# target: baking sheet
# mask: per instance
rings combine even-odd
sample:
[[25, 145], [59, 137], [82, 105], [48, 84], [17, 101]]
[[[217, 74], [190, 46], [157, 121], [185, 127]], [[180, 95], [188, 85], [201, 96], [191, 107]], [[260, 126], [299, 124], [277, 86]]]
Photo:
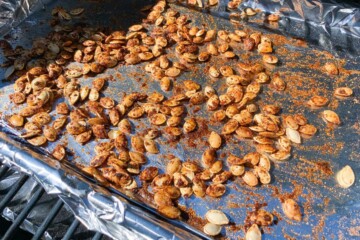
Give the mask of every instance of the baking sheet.
[[[344, 59], [336, 58], [329, 53], [309, 47], [304, 41], [287, 38], [270, 33], [275, 45], [275, 51], [281, 62], [280, 66], [267, 70], [280, 73], [287, 82], [287, 90], [281, 94], [273, 92], [265, 85], [259, 104], [278, 103], [282, 106], [284, 114], [293, 113], [305, 113], [311, 123], [318, 127], [319, 133], [313, 138], [294, 148], [293, 157], [289, 162], [274, 165], [271, 173], [274, 180], [271, 185], [252, 188], [245, 186], [239, 178], [226, 184], [228, 190], [225, 197], [216, 200], [208, 198], [200, 199], [193, 197], [186, 199], [181, 199], [179, 203], [192, 212], [185, 221], [197, 227], [201, 227], [203, 223], [198, 217], [203, 218], [208, 209], [222, 209], [230, 218], [232, 224], [223, 229], [222, 235], [232, 239], [244, 236], [244, 222], [247, 214], [260, 205], [277, 216], [277, 225], [264, 228], [265, 239], [278, 239], [286, 237], [302, 238], [327, 237], [350, 239], [360, 236], [359, 203], [360, 191], [359, 180], [349, 189], [342, 189], [337, 186], [333, 174], [346, 165], [350, 165], [356, 173], [360, 173], [359, 160], [359, 65], [355, 59]], [[85, 7], [86, 11], [82, 18], [74, 21], [83, 21], [90, 25], [115, 29], [119, 27], [124, 28], [139, 21], [142, 16], [135, 13], [134, 3], [105, 1], [100, 3], [84, 1], [74, 2], [61, 0], [61, 5], [66, 8]], [[190, 158], [198, 161], [205, 148], [206, 137], [210, 129], [219, 130], [220, 125], [208, 123], [208, 113], [202, 109], [195, 113], [190, 107], [189, 112], [195, 116], [201, 127], [201, 134], [191, 133], [190, 137], [197, 146], [195, 150], [187, 137], [169, 147], [165, 138], [161, 138], [161, 156], [148, 156], [150, 160], [148, 165], [153, 165], [163, 169], [170, 153], [184, 160]], [[155, 82], [147, 81], [151, 78], [143, 71], [144, 63], [136, 66], [121, 66], [107, 71], [102, 75], [112, 75], [116, 80], [110, 82], [104, 94], [120, 100], [124, 92], [134, 91], [149, 92], [160, 89]], [[50, 11], [42, 11], [32, 16], [9, 34], [10, 43], [28, 46], [35, 37], [43, 36], [50, 31], [46, 23], [50, 18]], [[320, 119], [320, 111], [310, 110], [304, 106], [303, 102], [316, 93], [331, 98], [330, 108], [335, 110], [341, 117], [343, 124], [333, 130]], [[280, 199], [286, 196], [292, 196], [297, 199], [303, 207], [304, 221], [296, 224], [284, 218], [281, 210]], [[178, 6], [172, 6], [185, 14], [189, 15], [197, 25], [205, 24], [210, 28], [234, 30], [233, 26], [226, 20], [198, 13]], [[225, 64], [214, 59], [208, 63], [195, 65], [192, 71], [184, 73], [175, 82], [180, 85], [184, 79], [193, 79], [205, 85], [211, 84], [218, 88], [222, 85], [221, 81], [211, 82], [203, 72], [203, 66]], [[66, 141], [76, 156], [82, 155], [81, 159], [76, 157], [71, 161], [85, 163], [91, 159], [95, 142], [89, 143], [83, 147], [77, 144], [71, 136], [63, 136], [62, 141]], [[247, 152], [255, 150], [250, 142], [240, 142], [231, 138], [218, 154], [223, 161], [230, 152], [242, 156]], [[333, 89], [339, 86], [348, 86], [354, 90], [354, 97], [344, 101], [335, 100], [332, 96]], [[323, 73], [320, 66], [329, 61], [339, 65], [341, 74], [336, 77], [330, 77]], [[8, 102], [7, 95], [12, 92], [12, 85], [8, 82], [1, 82], [1, 101]], [[259, 60], [259, 55], [238, 51], [241, 61]], [[2, 117], [19, 110], [13, 106], [1, 105]], [[81, 80], [82, 85], [90, 85], [93, 77]], [[131, 121], [140, 128], [144, 128], [147, 121], [142, 119], [141, 124]], [[109, 12], [117, 12], [120, 17], [109, 17]], [[55, 144], [48, 144], [45, 149], [51, 151]], [[140, 78], [140, 83], [147, 83], [143, 86], [133, 79]], [[134, 9], [134, 13], [125, 12], [125, 9]], [[225, 65], [234, 65], [236, 61], [230, 61]], [[123, 16], [131, 22], [123, 21]]]

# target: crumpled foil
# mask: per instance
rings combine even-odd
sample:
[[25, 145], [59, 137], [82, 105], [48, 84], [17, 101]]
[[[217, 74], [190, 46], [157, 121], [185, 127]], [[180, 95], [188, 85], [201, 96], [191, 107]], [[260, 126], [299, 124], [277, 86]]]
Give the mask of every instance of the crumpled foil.
[[[48, 194], [55, 194], [64, 201], [65, 205], [70, 209], [79, 221], [89, 229], [101, 232], [115, 239], [125, 239], [129, 240], [134, 239], [140, 240], [153, 239], [200, 239], [200, 238], [188, 232], [157, 219], [139, 208], [128, 203], [127, 200], [114, 196], [107, 190], [101, 187], [95, 185], [66, 166], [41, 154], [30, 151], [27, 148], [11, 139], [1, 131], [0, 136], [0, 152], [1, 156], [0, 161], [4, 164], [13, 167], [34, 177], [39, 184], [45, 189]], [[22, 226], [30, 230], [34, 228], [33, 223], [27, 222]], [[12, 211], [6, 214], [11, 219]]]
[[[3, 217], [10, 221], [14, 221], [31, 199], [35, 192], [41, 187], [34, 178], [27, 177], [26, 181], [24, 184], [15, 195], [7, 204], [5, 209], [1, 213]], [[48, 215], [48, 214], [59, 199], [56, 195], [43, 194], [20, 226], [23, 229], [30, 233], [35, 234], [41, 224]], [[44, 233], [44, 239], [48, 240], [55, 239], [59, 239], [64, 236], [68, 228], [74, 220], [74, 216], [68, 208], [67, 206], [63, 206]], [[9, 192], [16, 182], [24, 178], [24, 174], [20, 171], [16, 171], [12, 169], [7, 171], [6, 175], [1, 178], [0, 183], [0, 200]], [[74, 234], [83, 239], [88, 239], [89, 231], [84, 226], [80, 225]]]
[[2, 0], [0, 3], [0, 37], [6, 33], [25, 19], [31, 14], [39, 10], [44, 7], [46, 3], [50, 2], [52, 0]]
[[[231, 16], [232, 14], [241, 13], [247, 8], [260, 9], [262, 13], [246, 18], [239, 17], [240, 23], [246, 22], [249, 26], [264, 27], [268, 30], [288, 36], [304, 39], [308, 42], [320, 47], [325, 50], [329, 51], [338, 56], [357, 58], [360, 52], [360, 1], [345, 2], [338, 0], [243, 0], [237, 9], [227, 9], [228, 0], [219, 0], [218, 5], [210, 7], [203, 3], [203, 8], [196, 8], [205, 13], [209, 13], [219, 17], [230, 19], [236, 19], [235, 15]], [[266, 20], [266, 16], [273, 13], [279, 14], [281, 18], [279, 22], [275, 24]], [[178, 1], [181, 6], [194, 6], [186, 4], [186, 1]]]
[[[348, 56], [357, 57], [360, 52], [360, 1], [351, 1], [327, 0], [248, 0], [241, 3], [241, 8], [250, 7], [256, 9], [260, 9], [266, 13], [277, 13], [282, 17], [276, 29], [283, 33], [293, 36], [303, 38], [320, 46], [325, 49], [334, 53], [343, 52]], [[274, 29], [275, 28], [270, 26], [268, 22], [264, 21], [262, 24]]]

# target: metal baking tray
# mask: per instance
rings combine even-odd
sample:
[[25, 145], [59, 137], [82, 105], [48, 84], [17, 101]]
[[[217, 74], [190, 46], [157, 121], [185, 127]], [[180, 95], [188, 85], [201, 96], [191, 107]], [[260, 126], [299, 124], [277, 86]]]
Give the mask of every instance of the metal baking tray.
[[[306, 41], [282, 36], [263, 29], [259, 29], [253, 24], [233, 25], [227, 20], [176, 5], [171, 4], [171, 7], [188, 16], [196, 25], [219, 30], [245, 29], [251, 31], [261, 31], [273, 40], [275, 51], [281, 62], [277, 67], [267, 67], [267, 71], [280, 74], [285, 80], [287, 85], [286, 90], [282, 93], [275, 92], [265, 85], [258, 101], [259, 105], [275, 103], [281, 105], [283, 114], [303, 113], [318, 129], [318, 133], [312, 138], [304, 141], [301, 145], [293, 147], [292, 158], [285, 163], [274, 163], [271, 171], [272, 183], [252, 188], [245, 185], [240, 178], [227, 182], [227, 193], [220, 199], [190, 197], [180, 199], [179, 203], [188, 213], [177, 221], [170, 221], [174, 226], [185, 229], [198, 236], [206, 237], [192, 228], [201, 230], [204, 223], [204, 216], [208, 209], [221, 209], [230, 218], [231, 224], [223, 229], [221, 236], [231, 239], [242, 238], [247, 224], [246, 215], [260, 207], [276, 215], [276, 225], [262, 228], [266, 239], [301, 238], [355, 238], [360, 236], [360, 213], [359, 209], [360, 187], [358, 175], [360, 171], [359, 136], [359, 93], [360, 64], [356, 59], [337, 58], [328, 52], [307, 44]], [[5, 38], [13, 45], [21, 45], [29, 48], [33, 39], [44, 36], [50, 32], [49, 22], [52, 8], [59, 5], [67, 9], [78, 7], [85, 7], [85, 13], [73, 22], [111, 30], [123, 29], [140, 22], [145, 16], [139, 10], [152, 1], [74, 1], [67, 0], [51, 2], [44, 10], [36, 12], [8, 34]], [[199, 110], [187, 106], [189, 115], [195, 117], [199, 124], [198, 131], [190, 134], [171, 144], [162, 136], [159, 141], [160, 155], [147, 155], [149, 162], [145, 166], [156, 166], [163, 170], [170, 155], [185, 159], [200, 160], [202, 152], [206, 149], [206, 141], [210, 130], [219, 130], [221, 125], [209, 121], [210, 116], [204, 106]], [[104, 94], [119, 101], [125, 93], [136, 91], [147, 93], [154, 91], [161, 91], [159, 87], [143, 69], [145, 64], [140, 64], [133, 66], [118, 66], [97, 76], [112, 76], [114, 81], [109, 81]], [[234, 49], [240, 59], [227, 61], [218, 61], [214, 59], [202, 64], [195, 64], [191, 70], [183, 73], [175, 82], [174, 89], [181, 87], [181, 82], [186, 79], [192, 79], [204, 86], [211, 85], [220, 90], [224, 82], [211, 80], [204, 72], [204, 68], [213, 64], [217, 66], [226, 65], [235, 67], [237, 62], [253, 62], [260, 61], [260, 55]], [[18, 150], [27, 152], [31, 149], [41, 153], [38, 157], [52, 151], [56, 144], [48, 143], [45, 147], [35, 149], [11, 134], [18, 135], [17, 131], [6, 124], [5, 117], [20, 109], [10, 103], [8, 96], [12, 91], [12, 82], [1, 81], [0, 101], [4, 103], [0, 107], [2, 114], [2, 131], [19, 143]], [[84, 176], [75, 165], [87, 165], [93, 155], [93, 149], [97, 142], [93, 141], [83, 146], [77, 144], [72, 136], [62, 135], [60, 142], [67, 142], [67, 146], [74, 154], [68, 163], [57, 168], [58, 173], [70, 172]], [[330, 102], [327, 108], [336, 111], [342, 119], [342, 124], [335, 128], [329, 126], [321, 119], [320, 110], [311, 110], [304, 105], [305, 101], [316, 94], [328, 97]], [[255, 149], [251, 142], [237, 140], [231, 136], [218, 152], [219, 159], [224, 160], [229, 153], [241, 156]], [[295, 223], [285, 218], [281, 209], [281, 199], [292, 196], [302, 205], [303, 221]], [[345, 165], [350, 165], [356, 174], [356, 182], [350, 189], [343, 189], [336, 185], [334, 174]], [[111, 194], [118, 195], [145, 211], [153, 212], [150, 218], [163, 223], [164, 219], [155, 216], [155, 212], [149, 202], [142, 209], [139, 195], [111, 190]], [[339, 101], [333, 97], [333, 89], [345, 85], [353, 89], [354, 96], [346, 100]], [[337, 76], [328, 76], [321, 67], [327, 62], [335, 62], [341, 73]], [[138, 132], [147, 127], [147, 122], [144, 118], [139, 121], [132, 121]], [[90, 85], [93, 77], [80, 79], [81, 85]], [[46, 179], [56, 186], [58, 182]], [[4, 70], [0, 69], [0, 76], [4, 75]], [[168, 53], [169, 58], [175, 57]], [[170, 92], [163, 95], [170, 96]]]

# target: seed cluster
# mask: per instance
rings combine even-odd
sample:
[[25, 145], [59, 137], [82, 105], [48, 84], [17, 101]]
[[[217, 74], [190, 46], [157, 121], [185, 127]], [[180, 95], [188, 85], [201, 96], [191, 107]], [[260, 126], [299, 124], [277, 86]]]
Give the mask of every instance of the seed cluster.
[[[89, 166], [81, 169], [101, 182], [129, 190], [138, 189], [137, 177], [143, 184], [152, 186], [154, 202], [160, 213], [170, 218], [180, 218], [181, 212], [176, 205], [176, 199], [193, 195], [201, 198], [207, 196], [215, 198], [223, 196], [226, 191], [226, 183], [230, 178], [239, 177], [250, 187], [271, 183], [271, 161], [284, 161], [290, 158], [292, 145], [301, 143], [302, 139], [314, 136], [318, 130], [302, 114], [282, 115], [280, 106], [267, 104], [260, 109], [256, 102], [264, 84], [268, 84], [272, 90], [281, 92], [286, 89], [286, 82], [280, 75], [267, 73], [266, 66], [278, 64], [278, 59], [273, 53], [272, 40], [258, 32], [249, 33], [242, 30], [229, 31], [208, 29], [204, 27], [191, 26], [188, 17], [166, 6], [166, 1], [159, 0], [141, 24], [130, 26], [127, 32], [115, 31], [107, 35], [90, 28], [76, 29], [60, 23], [83, 13], [84, 9], [74, 9], [69, 12], [59, 6], [52, 11], [54, 31], [48, 37], [34, 41], [32, 49], [13, 48], [5, 41], [1, 41], [1, 47], [10, 64], [5, 74], [8, 79], [19, 75], [14, 84], [14, 92], [9, 97], [14, 104], [25, 105], [19, 112], [7, 117], [8, 124], [23, 131], [21, 136], [34, 146], [41, 146], [57, 140], [60, 134], [71, 134], [79, 144], [85, 144], [93, 138], [109, 140], [97, 144], [94, 149], [96, 155], [92, 159]], [[227, 90], [221, 94], [211, 86], [203, 86], [191, 79], [182, 81], [182, 91], [167, 98], [160, 92], [145, 93], [137, 92], [127, 93], [120, 102], [102, 94], [109, 77], [96, 77], [90, 87], [81, 84], [80, 77], [87, 75], [101, 73], [120, 64], [134, 65], [143, 62], [147, 62], [144, 69], [159, 85], [162, 91], [170, 92], [177, 77], [196, 63], [200, 64], [214, 58], [237, 60], [236, 48], [248, 51], [256, 51], [262, 55], [262, 63], [248, 64], [237, 61], [237, 70], [227, 65], [208, 67], [207, 72], [209, 78], [224, 82]], [[187, 105], [205, 105], [213, 120], [223, 124], [221, 132], [212, 131], [208, 137], [209, 146], [201, 155], [201, 165], [194, 161], [185, 161], [175, 157], [167, 162], [165, 174], [155, 167], [142, 168], [147, 162], [147, 155], [160, 153], [156, 139], [162, 134], [173, 140], [198, 129], [198, 122], [187, 111]], [[217, 150], [223, 146], [227, 135], [231, 135], [241, 140], [251, 138], [257, 150], [241, 156], [229, 154], [225, 162], [217, 159]], [[216, 210], [211, 210], [206, 216], [209, 222], [204, 228], [205, 233], [213, 236], [220, 233], [221, 225], [228, 224], [227, 216]], [[255, 224], [247, 231], [246, 239], [258, 239], [261, 234], [258, 226], [270, 225], [273, 221], [273, 215], [263, 210], [253, 216]], [[284, 214], [290, 219], [301, 220], [300, 208], [292, 198], [283, 203]], [[134, 131], [129, 120], [145, 119], [152, 127], [143, 136], [139, 133], [129, 135]], [[326, 97], [314, 96], [305, 103], [315, 109], [326, 106], [329, 102]], [[324, 110], [322, 116], [326, 122], [337, 125], [341, 123], [339, 116], [331, 110]], [[58, 144], [51, 154], [58, 160], [65, 160], [67, 152], [64, 145]], [[335, 89], [334, 96], [342, 100], [352, 95], [352, 89], [345, 87]], [[175, 45], [176, 61], [171, 61], [166, 54], [171, 45]], [[330, 74], [339, 74], [336, 65], [328, 64], [323, 68]], [[241, 1], [229, 1], [228, 8], [235, 8]], [[343, 180], [344, 173], [339, 173], [342, 187], [351, 184]], [[257, 13], [251, 9], [245, 9], [248, 17]], [[278, 21], [278, 15], [269, 15], [269, 21]], [[54, 102], [59, 98], [65, 100], [54, 107]], [[50, 113], [54, 108], [57, 116], [54, 120]], [[210, 0], [209, 5], [216, 5], [218, 0]], [[77, 62], [77, 66], [66, 66], [71, 62]], [[229, 171], [224, 170], [224, 164], [229, 165]]]

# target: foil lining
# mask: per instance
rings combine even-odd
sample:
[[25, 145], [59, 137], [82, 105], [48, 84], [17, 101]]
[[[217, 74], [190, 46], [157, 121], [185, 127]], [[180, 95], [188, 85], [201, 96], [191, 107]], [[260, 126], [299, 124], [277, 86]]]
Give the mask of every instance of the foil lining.
[[33, 13], [45, 7], [45, 4], [49, 3], [52, 0], [4, 0], [0, 2], [0, 36], [2, 36], [20, 23]]
[[[208, 6], [205, 2], [202, 9], [196, 6], [190, 5], [183, 1], [179, 1], [180, 5], [192, 7], [202, 12], [212, 14], [224, 18], [238, 20], [241, 24], [245, 22], [251, 26], [259, 26], [284, 35], [304, 39], [308, 42], [320, 47], [325, 50], [330, 51], [334, 54], [343, 57], [348, 57], [357, 58], [360, 53], [360, 3], [356, 1], [322, 0], [245, 0], [239, 5], [237, 9], [229, 9], [227, 6], [229, 0], [219, 0], [219, 4], [214, 6]], [[247, 8], [260, 9], [261, 13], [245, 19], [231, 14], [243, 12]], [[275, 24], [266, 20], [266, 16], [273, 13], [279, 14], [281, 18], [279, 22]]]
[[[25, 183], [7, 205], [1, 214], [9, 221], [14, 221], [24, 207], [27, 205], [31, 198], [40, 186], [34, 178], [28, 177]], [[41, 224], [58, 200], [58, 196], [54, 195], [43, 194], [42, 196], [32, 209], [28, 216], [19, 227], [33, 234], [36, 232]], [[44, 233], [44, 239], [48, 240], [55, 239], [59, 239], [66, 234], [67, 227], [74, 221], [74, 217], [68, 207], [64, 206], [53, 220], [51, 224]], [[21, 171], [17, 171], [10, 169], [5, 176], [0, 179], [0, 199], [2, 199], [11, 189], [16, 182], [24, 177], [24, 175]], [[89, 231], [81, 225], [78, 228], [75, 235], [86, 240]], [[2, 154], [0, 158], [4, 158]]]
[[322, 47], [323, 49], [330, 50], [334, 53], [342, 52], [347, 56], [358, 57], [360, 50], [360, 3], [356, 1], [320, 0], [246, 0], [241, 5], [242, 8], [250, 7], [256, 9], [260, 9], [267, 14], [272, 13], [276, 13], [280, 15], [281, 19], [278, 26], [274, 27], [265, 20], [262, 25], [272, 29], [276, 29], [285, 34], [297, 37], [303, 38]]

